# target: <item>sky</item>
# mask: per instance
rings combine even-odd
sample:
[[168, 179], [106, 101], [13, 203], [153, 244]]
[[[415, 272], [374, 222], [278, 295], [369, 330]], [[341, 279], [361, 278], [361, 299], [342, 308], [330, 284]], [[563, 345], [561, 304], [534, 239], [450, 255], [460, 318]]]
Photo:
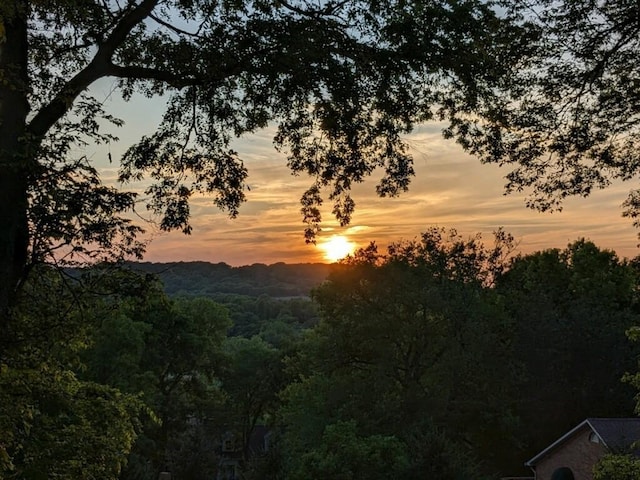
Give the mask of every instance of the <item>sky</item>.
[[[504, 176], [509, 172], [494, 165], [484, 165], [466, 153], [453, 141], [441, 138], [442, 124], [424, 124], [406, 137], [413, 156], [416, 174], [408, 191], [397, 198], [378, 198], [375, 193], [376, 177], [372, 178], [352, 189], [356, 208], [350, 226], [341, 228], [332, 216], [330, 202], [325, 205], [322, 228], [315, 245], [305, 245], [299, 198], [312, 182], [307, 176], [292, 176], [286, 165], [286, 156], [276, 151], [272, 145], [273, 130], [266, 129], [238, 140], [234, 145], [249, 171], [247, 198], [235, 220], [216, 209], [210, 198], [198, 197], [191, 201], [193, 234], [160, 232], [151, 221], [144, 225], [149, 243], [145, 260], [154, 262], [185, 261], [224, 262], [233, 266], [254, 264], [330, 262], [322, 247], [335, 236], [341, 236], [354, 247], [364, 247], [374, 240], [382, 252], [388, 243], [416, 238], [429, 227], [454, 228], [465, 237], [481, 233], [486, 244], [491, 244], [493, 231], [501, 227], [515, 237], [520, 252], [527, 253], [549, 248], [564, 248], [569, 243], [580, 238], [592, 239], [599, 247], [615, 250], [620, 257], [632, 258], [640, 254], [638, 234], [630, 219], [622, 218], [621, 206], [633, 184], [618, 184], [593, 194], [587, 199], [573, 198], [566, 201], [562, 212], [542, 213], [527, 209], [522, 195], [504, 195]], [[107, 110], [125, 120], [125, 127], [114, 131], [121, 139], [109, 147], [114, 160], [112, 165], [105, 162], [106, 152], [96, 147], [89, 147], [86, 153], [101, 167], [106, 184], [114, 182], [117, 174], [117, 158], [142, 135], [153, 132], [162, 114], [163, 104], [139, 98], [127, 103], [110, 94], [111, 86], [106, 82], [94, 87], [94, 93], [106, 98]], [[139, 211], [146, 215], [145, 207], [140, 204]], [[127, 185], [135, 190], [141, 186]]]

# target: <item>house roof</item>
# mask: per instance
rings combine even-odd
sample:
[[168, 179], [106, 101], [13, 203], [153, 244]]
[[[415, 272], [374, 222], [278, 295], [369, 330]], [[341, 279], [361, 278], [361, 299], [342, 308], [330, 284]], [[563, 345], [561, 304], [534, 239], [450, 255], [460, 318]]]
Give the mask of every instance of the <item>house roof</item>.
[[604, 446], [613, 451], [628, 449], [635, 442], [640, 440], [640, 418], [588, 418], [579, 424], [525, 463], [525, 466], [532, 467], [540, 460], [552, 451], [567, 441], [577, 433], [585, 429], [589, 429], [596, 434]]

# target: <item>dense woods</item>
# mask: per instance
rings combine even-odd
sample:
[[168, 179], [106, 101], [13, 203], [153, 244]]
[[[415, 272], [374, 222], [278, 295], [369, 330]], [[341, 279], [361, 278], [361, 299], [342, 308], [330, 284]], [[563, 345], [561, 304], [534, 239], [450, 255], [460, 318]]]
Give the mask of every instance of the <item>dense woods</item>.
[[[230, 267], [201, 264], [136, 264], [69, 271], [65, 276], [44, 267], [26, 288], [18, 326], [4, 342], [12, 367], [0, 370], [2, 403], [0, 468], [3, 478], [85, 478], [156, 479], [163, 470], [177, 479], [230, 478], [232, 473], [248, 479], [402, 478], [475, 479], [524, 474], [523, 462], [586, 416], [630, 416], [634, 407], [634, 378], [640, 346], [629, 339], [639, 326], [637, 265], [582, 239], [565, 248], [516, 256], [511, 236], [499, 230], [489, 246], [478, 236], [466, 239], [454, 232], [431, 228], [414, 241], [397, 243], [382, 253], [373, 244], [331, 268], [323, 265]], [[192, 269], [195, 276], [204, 271], [219, 271], [219, 283], [242, 272], [248, 287], [272, 277], [280, 287], [315, 269], [324, 278], [304, 297], [249, 296], [215, 291], [215, 279], [173, 296], [150, 270], [158, 270], [178, 284]], [[625, 457], [608, 457], [600, 468], [603, 473], [624, 464]]]
[[[586, 416], [630, 416], [639, 387], [639, 260], [626, 261], [584, 239], [561, 249], [516, 256], [510, 235], [498, 230], [492, 245], [434, 228], [380, 253], [373, 244], [337, 266], [254, 266], [241, 269], [203, 264], [124, 265], [122, 260], [143, 257], [143, 224], [133, 221], [142, 202], [162, 230], [190, 231], [190, 198], [204, 194], [233, 217], [245, 198], [247, 171], [233, 141], [271, 125], [275, 128], [274, 142], [294, 174], [309, 174], [310, 186], [300, 197], [305, 239], [312, 242], [320, 228], [322, 202], [329, 199], [339, 225], [347, 225], [356, 206], [349, 189], [379, 169], [378, 195], [395, 196], [408, 189], [414, 170], [405, 138], [419, 123], [441, 121], [444, 133], [482, 161], [508, 166], [506, 191], [531, 192], [527, 205], [540, 210], [557, 209], [568, 195], [585, 196], [616, 181], [636, 180], [640, 169], [639, 5], [633, 1], [327, 0], [253, 0], [242, 2], [207, 0], [5, 0], [0, 3], [0, 472], [0, 479], [99, 479], [156, 480], [163, 471], [180, 480], [208, 477], [259, 479], [478, 479], [521, 474], [521, 461]], [[118, 183], [145, 182], [140, 189], [104, 185], [101, 169], [80, 153], [83, 146], [116, 141], [111, 128], [123, 125], [91, 91], [98, 80], [114, 78], [112, 94], [161, 98], [167, 104], [157, 130], [130, 146], [117, 165]], [[637, 459], [611, 454], [596, 467], [597, 480], [637, 478]], [[631, 190], [623, 213], [640, 225], [640, 192]]]
[[263, 295], [271, 297], [308, 297], [311, 289], [324, 281], [332, 268], [329, 264], [290, 264], [278, 263], [271, 265], [257, 264], [235, 268], [223, 263], [213, 264], [205, 262], [174, 262], [170, 263], [138, 263], [131, 265], [134, 270], [157, 275], [163, 283], [165, 292], [169, 295], [192, 296], [218, 296], [222, 294], [234, 294], [255, 297]]

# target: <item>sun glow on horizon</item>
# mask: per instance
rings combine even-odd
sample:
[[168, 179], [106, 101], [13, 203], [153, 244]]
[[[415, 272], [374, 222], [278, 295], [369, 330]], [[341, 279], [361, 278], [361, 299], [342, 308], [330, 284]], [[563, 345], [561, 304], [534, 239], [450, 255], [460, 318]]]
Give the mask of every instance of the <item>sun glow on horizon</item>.
[[325, 241], [319, 246], [324, 252], [325, 259], [331, 262], [336, 262], [353, 253], [356, 248], [356, 244], [348, 240], [347, 237], [340, 235], [333, 235], [331, 238]]

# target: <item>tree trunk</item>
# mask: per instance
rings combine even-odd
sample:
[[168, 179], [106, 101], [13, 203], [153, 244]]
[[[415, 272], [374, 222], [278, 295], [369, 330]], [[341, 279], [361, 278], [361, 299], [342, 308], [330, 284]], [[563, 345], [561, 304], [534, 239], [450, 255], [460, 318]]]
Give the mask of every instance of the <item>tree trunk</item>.
[[29, 154], [28, 142], [25, 138], [26, 122], [29, 106], [27, 96], [28, 82], [27, 0], [13, 0], [4, 19], [0, 16], [0, 23], [4, 22], [4, 39], [0, 34], [0, 339], [5, 335], [11, 306], [15, 298], [16, 289], [24, 272], [27, 258], [29, 236], [27, 211], [28, 205], [27, 193], [29, 165], [31, 161]]

